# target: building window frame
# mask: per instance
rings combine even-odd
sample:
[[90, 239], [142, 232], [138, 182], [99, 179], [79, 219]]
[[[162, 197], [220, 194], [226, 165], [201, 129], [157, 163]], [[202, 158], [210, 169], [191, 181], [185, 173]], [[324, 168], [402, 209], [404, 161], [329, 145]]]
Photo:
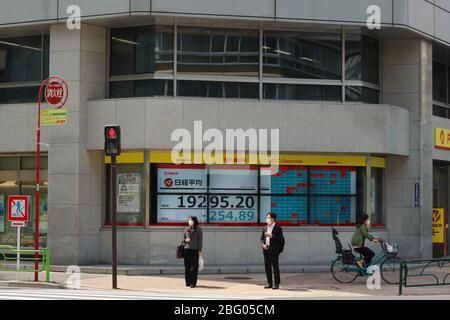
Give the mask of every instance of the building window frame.
[[[40, 45], [41, 45], [40, 70], [40, 80], [0, 82], [0, 90], [13, 89], [24, 89], [22, 88], [36, 89], [36, 101], [37, 99], [37, 92], [43, 80], [44, 80], [48, 77], [49, 67], [48, 65], [46, 69], [45, 60], [49, 61], [50, 43], [50, 35], [47, 33], [39, 33], [41, 34], [28, 35], [20, 37], [14, 37], [18, 39], [22, 38], [35, 37], [41, 36]], [[31, 101], [26, 101], [10, 102], [6, 101], [4, 104], [28, 103]], [[0, 42], [6, 40], [10, 39], [12, 38], [0, 38]]]
[[[261, 188], [261, 170], [265, 167], [262, 165], [250, 165], [256, 167], [258, 180], [255, 192], [249, 193], [215, 193], [210, 191], [210, 170], [214, 170], [214, 165], [196, 165], [200, 169], [205, 170], [207, 184], [205, 192], [158, 192], [158, 165], [166, 165], [161, 163], [151, 163], [149, 169], [151, 183], [150, 188], [152, 191], [148, 193], [152, 207], [150, 211], [150, 221], [149, 226], [155, 227], [184, 225], [186, 223], [180, 222], [159, 222], [157, 210], [158, 204], [158, 197], [166, 195], [175, 196], [204, 196], [206, 200], [206, 204], [205, 211], [206, 221], [201, 221], [199, 216], [202, 225], [209, 226], [229, 227], [246, 226], [250, 227], [263, 225], [266, 212], [261, 212], [262, 198], [266, 197], [273, 198], [277, 198], [306, 199], [306, 222], [301, 220], [295, 224], [282, 222], [283, 225], [292, 227], [343, 226], [354, 226], [357, 222], [349, 222], [332, 224], [328, 223], [317, 223], [313, 218], [313, 199], [333, 197], [342, 197], [354, 199], [356, 220], [361, 211], [366, 209], [367, 203], [366, 197], [371, 195], [366, 194], [367, 167], [344, 166], [347, 170], [356, 172], [355, 189], [355, 193], [321, 193], [313, 192], [311, 187], [307, 187], [307, 193], [292, 193], [294, 194], [272, 192], [264, 193]], [[241, 223], [211, 222], [210, 202], [209, 199], [213, 196], [226, 196], [230, 197], [234, 196], [251, 197], [256, 198], [255, 209], [256, 207], [256, 222]], [[310, 184], [311, 175], [314, 170], [320, 170], [325, 167], [329, 170], [340, 170], [343, 166], [329, 166], [308, 165], [302, 166], [307, 173], [308, 185]], [[382, 212], [377, 213], [377, 220], [374, 226], [379, 227], [385, 227], [384, 215], [385, 211], [384, 204], [385, 206], [384, 196], [380, 200], [378, 197], [372, 201], [382, 201], [378, 205]], [[383, 168], [379, 168], [369, 165], [370, 170], [380, 170], [384, 178], [385, 171]], [[381, 188], [380, 193], [384, 195], [384, 179], [378, 187]], [[358, 178], [363, 185], [363, 190], [357, 190]], [[245, 167], [251, 167], [248, 165], [242, 165]], [[203, 213], [199, 213], [200, 217]]]
[[[440, 59], [433, 55], [433, 67], [434, 63], [438, 63], [444, 66], [445, 70], [445, 81], [446, 97], [446, 101], [440, 101], [435, 99], [434, 92], [433, 88], [433, 109], [436, 107], [442, 110], [445, 110], [446, 116], [439, 115], [437, 111], [432, 110], [433, 116], [441, 117], [445, 118], [450, 119], [450, 49], [443, 47], [441, 49], [446, 51], [446, 61]], [[433, 46], [433, 50], [437, 50], [438, 45]], [[433, 87], [434, 85], [434, 76], [433, 79]]]
[[[247, 30], [252, 30], [258, 33], [259, 43], [259, 52], [258, 71], [256, 76], [233, 76], [215, 75], [183, 74], [178, 72], [178, 38], [179, 28], [190, 26], [180, 25], [176, 23], [167, 26], [172, 27], [173, 33], [173, 64], [172, 68], [173, 72], [167, 73], [155, 73], [120, 75], [112, 75], [108, 71], [107, 87], [108, 97], [111, 97], [110, 89], [111, 83], [121, 81], [152, 80], [166, 80], [173, 81], [173, 90], [171, 95], [163, 95], [166, 97], [178, 97], [178, 81], [192, 81], [225, 82], [254, 83], [259, 85], [259, 95], [254, 98], [239, 98], [241, 99], [264, 100], [273, 100], [264, 98], [263, 86], [266, 84], [281, 84], [304, 85], [329, 86], [340, 86], [342, 90], [341, 98], [331, 102], [352, 103], [365, 103], [362, 101], [348, 101], [345, 94], [347, 86], [352, 87], [359, 87], [371, 89], [378, 92], [378, 102], [380, 104], [382, 71], [381, 72], [380, 55], [381, 43], [377, 38], [378, 44], [378, 83], [373, 83], [361, 80], [346, 80], [346, 67], [345, 63], [346, 59], [346, 35], [351, 34], [343, 30], [339, 32], [331, 32], [334, 34], [339, 34], [341, 41], [341, 79], [312, 79], [290, 78], [277, 78], [265, 77], [263, 72], [264, 62], [264, 54], [263, 50], [264, 36], [264, 31], [290, 31], [280, 28], [248, 28]], [[108, 44], [108, 70], [110, 70], [111, 58], [111, 29], [109, 29]], [[243, 28], [230, 27], [227, 29], [241, 29]], [[301, 100], [304, 101], [323, 101], [321, 100]]]

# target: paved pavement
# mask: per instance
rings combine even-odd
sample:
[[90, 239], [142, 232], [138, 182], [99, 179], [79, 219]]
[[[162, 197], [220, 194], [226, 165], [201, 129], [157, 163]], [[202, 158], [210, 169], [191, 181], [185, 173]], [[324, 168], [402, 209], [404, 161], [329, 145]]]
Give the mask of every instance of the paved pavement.
[[[316, 298], [379, 298], [388, 297], [395, 298], [398, 294], [398, 286], [381, 283], [381, 289], [368, 290], [366, 283], [366, 278], [359, 278], [350, 284], [341, 284], [336, 282], [329, 273], [302, 273], [298, 274], [283, 274], [280, 290], [263, 289], [266, 283], [264, 274], [201, 275], [200, 275], [197, 288], [192, 289], [185, 286], [183, 276], [118, 276], [118, 287], [125, 290], [135, 290], [156, 293], [170, 293], [188, 297], [194, 293], [209, 296], [224, 296], [237, 299], [249, 299], [253, 298], [264, 299], [293, 299]], [[446, 287], [409, 288], [405, 291], [407, 295], [412, 296], [424, 295], [443, 296], [450, 299], [450, 286]], [[81, 281], [83, 288], [102, 289], [108, 289], [111, 285], [111, 277], [88, 278]]]
[[[368, 290], [366, 283], [366, 278], [359, 278], [350, 284], [341, 284], [336, 282], [329, 273], [288, 273], [282, 274], [282, 282], [280, 290], [268, 290], [263, 288], [265, 284], [265, 275], [261, 273], [231, 274], [200, 274], [197, 287], [193, 289], [185, 286], [183, 275], [136, 276], [118, 275], [118, 286], [120, 290], [111, 290], [111, 275], [101, 274], [89, 274], [81, 273], [80, 278], [80, 290], [61, 290], [74, 299], [84, 295], [89, 299], [94, 299], [94, 296], [105, 298], [112, 294], [121, 299], [118, 295], [134, 294], [136, 299], [157, 299], [163, 297], [167, 299], [294, 299], [310, 299], [314, 298], [327, 299], [398, 299], [398, 286], [381, 283], [381, 289]], [[450, 299], [450, 286], [443, 286], [439, 287], [415, 288], [406, 288], [404, 292], [408, 298], [428, 297], [434, 299]], [[0, 300], [4, 299], [8, 292], [13, 293], [10, 288], [1, 289], [9, 282], [9, 287], [13, 287], [18, 274], [14, 273], [0, 272]], [[49, 298], [54, 296], [58, 286], [62, 287], [66, 285], [69, 275], [65, 273], [52, 272], [52, 280], [53, 284], [46, 289]], [[24, 273], [20, 274], [20, 284], [32, 284], [33, 274]], [[21, 291], [32, 295], [34, 289], [27, 288]]]

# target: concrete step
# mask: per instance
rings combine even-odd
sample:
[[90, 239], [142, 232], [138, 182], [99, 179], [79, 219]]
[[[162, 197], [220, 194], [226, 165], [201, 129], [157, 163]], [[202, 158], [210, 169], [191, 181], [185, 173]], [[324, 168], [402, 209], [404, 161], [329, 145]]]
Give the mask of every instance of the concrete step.
[[[118, 275], [159, 275], [163, 274], [167, 275], [180, 274], [184, 274], [184, 266], [150, 266], [128, 265], [118, 265]], [[221, 266], [205, 266], [203, 270], [199, 273], [208, 274], [235, 274], [258, 273], [264, 273], [264, 265], [244, 266], [223, 265]], [[323, 272], [330, 272], [330, 265], [289, 265], [287, 266], [280, 266], [280, 271], [283, 273], [300, 273]], [[87, 265], [85, 266], [80, 266], [80, 273], [95, 274], [111, 274], [112, 270], [111, 265]], [[68, 266], [52, 266], [50, 271], [59, 272], [66, 272]]]

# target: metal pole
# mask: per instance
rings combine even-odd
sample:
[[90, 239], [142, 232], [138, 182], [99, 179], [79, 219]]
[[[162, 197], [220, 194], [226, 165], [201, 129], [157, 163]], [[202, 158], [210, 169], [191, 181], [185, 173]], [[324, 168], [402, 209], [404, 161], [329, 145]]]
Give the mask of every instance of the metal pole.
[[111, 155], [111, 176], [112, 194], [112, 206], [111, 204], [112, 212], [112, 285], [114, 289], [117, 289], [117, 240], [116, 217], [117, 213], [116, 202], [116, 193], [117, 189], [116, 184], [117, 186], [116, 179], [116, 155]]
[[42, 82], [39, 90], [38, 99], [38, 113], [37, 117], [38, 121], [36, 135], [36, 141], [37, 139], [36, 148], [36, 180], [35, 203], [35, 236], [34, 240], [35, 258], [35, 281], [38, 281], [38, 271], [37, 271], [39, 267], [38, 262], [39, 254], [37, 250], [39, 250], [39, 202], [40, 192], [39, 188], [40, 180], [40, 118], [41, 102], [42, 92], [43, 88], [48, 81], [48, 78]]
[[19, 226], [17, 226], [17, 251], [16, 270], [18, 271], [17, 274], [18, 279], [16, 280], [21, 280], [19, 279], [20, 263], [20, 239], [21, 233], [20, 231], [21, 227]]

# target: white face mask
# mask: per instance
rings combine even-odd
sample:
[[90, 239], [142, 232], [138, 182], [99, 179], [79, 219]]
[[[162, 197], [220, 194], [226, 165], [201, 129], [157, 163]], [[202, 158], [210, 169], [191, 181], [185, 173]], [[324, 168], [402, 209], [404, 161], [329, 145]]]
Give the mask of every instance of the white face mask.
[[193, 226], [194, 225], [194, 221], [192, 220], [188, 220], [188, 222], [189, 226]]
[[267, 224], [270, 225], [273, 223], [273, 220], [269, 218], [267, 218], [266, 221]]
[[370, 219], [366, 221], [366, 225], [370, 225]]

